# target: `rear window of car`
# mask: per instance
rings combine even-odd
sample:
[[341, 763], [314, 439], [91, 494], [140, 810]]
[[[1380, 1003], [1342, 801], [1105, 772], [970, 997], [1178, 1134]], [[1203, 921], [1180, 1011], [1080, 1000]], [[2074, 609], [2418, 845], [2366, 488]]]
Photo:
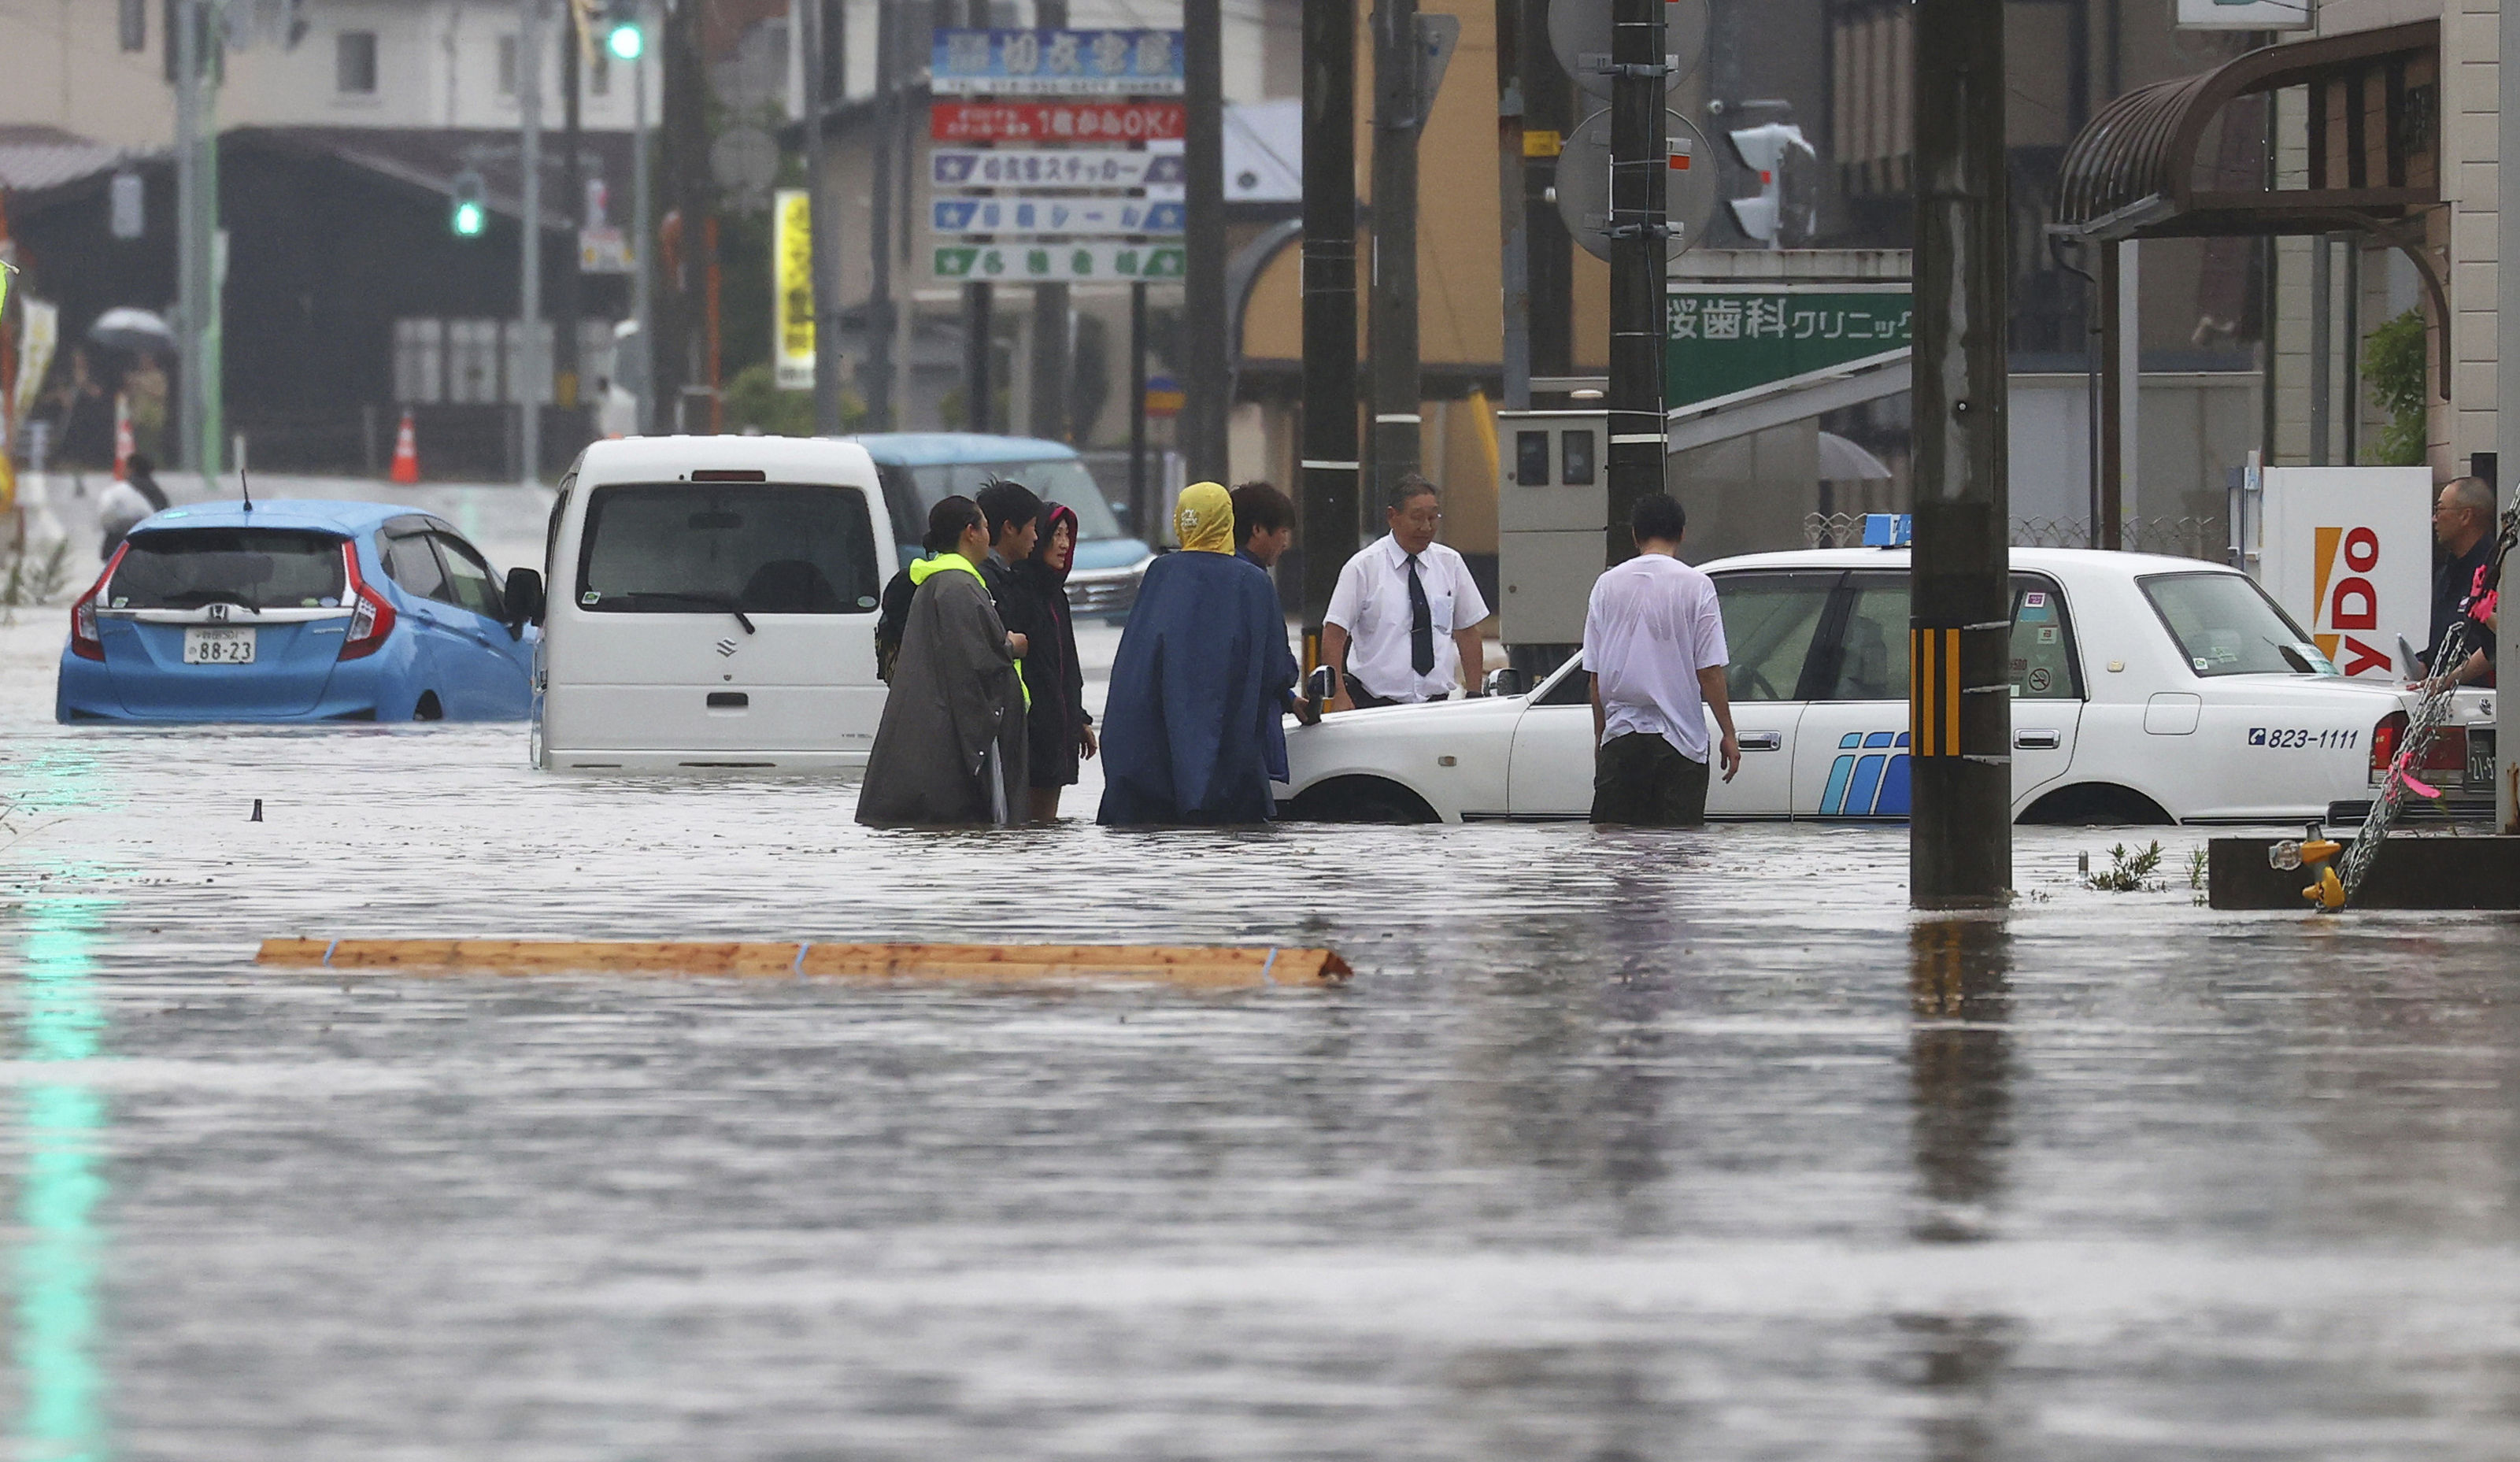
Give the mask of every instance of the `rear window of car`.
[[312, 530], [247, 527], [198, 527], [155, 530], [133, 535], [104, 598], [111, 608], [190, 610], [218, 601], [252, 609], [336, 607], [345, 587], [341, 537]]
[[2339, 674], [2336, 668], [2300, 628], [2253, 581], [2237, 573], [2189, 573], [2147, 576], [2138, 583], [2196, 674], [2203, 676], [2245, 674]]
[[858, 489], [817, 484], [744, 483], [662, 483], [597, 486], [588, 497], [576, 595], [581, 608], [608, 613], [688, 613], [717, 609], [765, 614], [874, 614], [880, 586], [867, 499]]

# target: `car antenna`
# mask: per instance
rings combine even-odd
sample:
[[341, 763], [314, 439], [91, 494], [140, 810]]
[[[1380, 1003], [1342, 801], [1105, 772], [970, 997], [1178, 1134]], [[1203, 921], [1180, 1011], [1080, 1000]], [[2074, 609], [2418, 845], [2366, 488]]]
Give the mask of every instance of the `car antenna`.
[[249, 514], [253, 509], [253, 502], [250, 495], [249, 480], [246, 466], [240, 462], [240, 484], [243, 501], [244, 511]]

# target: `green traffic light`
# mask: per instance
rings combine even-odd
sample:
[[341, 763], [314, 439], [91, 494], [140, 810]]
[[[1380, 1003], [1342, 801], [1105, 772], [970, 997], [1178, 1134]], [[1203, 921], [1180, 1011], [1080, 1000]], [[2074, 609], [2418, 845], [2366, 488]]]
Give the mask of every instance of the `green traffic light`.
[[644, 50], [644, 38], [641, 28], [636, 23], [620, 23], [611, 28], [608, 38], [608, 49], [614, 58], [626, 62], [636, 62], [642, 57]]
[[476, 237], [482, 233], [486, 222], [484, 206], [479, 203], [466, 200], [456, 206], [451, 219], [453, 232], [460, 237]]

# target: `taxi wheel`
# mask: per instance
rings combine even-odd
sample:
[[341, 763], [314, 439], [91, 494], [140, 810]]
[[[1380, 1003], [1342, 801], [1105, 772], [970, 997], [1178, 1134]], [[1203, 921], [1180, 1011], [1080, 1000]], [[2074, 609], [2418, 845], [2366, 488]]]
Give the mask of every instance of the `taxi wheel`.
[[1296, 820], [1352, 823], [1422, 824], [1441, 820], [1424, 800], [1403, 786], [1377, 778], [1359, 776], [1336, 778], [1310, 788], [1287, 804], [1289, 816]]
[[2150, 798], [2127, 788], [2111, 784], [2081, 784], [2046, 794], [2017, 819], [2025, 825], [2130, 826], [2175, 825], [2177, 820]]

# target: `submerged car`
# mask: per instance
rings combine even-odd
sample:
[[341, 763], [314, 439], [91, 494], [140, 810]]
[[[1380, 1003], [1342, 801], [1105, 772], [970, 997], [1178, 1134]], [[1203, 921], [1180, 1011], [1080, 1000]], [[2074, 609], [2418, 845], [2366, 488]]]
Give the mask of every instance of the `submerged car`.
[[974, 496], [990, 480], [1001, 478], [1021, 481], [1044, 500], [1062, 503], [1078, 515], [1078, 540], [1065, 587], [1073, 613], [1118, 620], [1127, 617], [1153, 553], [1145, 541], [1126, 532], [1088, 467], [1073, 447], [1050, 439], [964, 433], [885, 433], [848, 438], [866, 448], [878, 471], [900, 562], [918, 558], [929, 509], [948, 495]]
[[541, 575], [523, 568], [499, 580], [485, 558], [447, 522], [411, 508], [367, 502], [281, 500], [195, 504], [159, 511], [136, 526], [71, 611], [70, 634], [60, 661], [56, 717], [64, 722], [521, 720], [531, 708], [532, 617], [540, 613]]
[[[2081, 823], [2268, 823], [2359, 815], [2396, 753], [2415, 697], [2399, 685], [2342, 677], [2307, 634], [2243, 572], [2199, 561], [2101, 551], [2018, 549], [2011, 554], [2012, 809], [2018, 821]], [[1910, 813], [1908, 551], [1848, 549], [1752, 555], [1711, 563], [1732, 660], [1726, 670], [1743, 760], [1735, 779], [1710, 786], [1708, 815], [1716, 818], [1901, 819]], [[1525, 694], [1360, 710], [1288, 730], [1290, 781], [1276, 790], [1287, 816], [1373, 820], [1578, 819], [1589, 815], [1595, 760], [1588, 676], [1570, 660]], [[2492, 797], [2491, 694], [2460, 692], [2457, 722], [2433, 745], [2420, 774], [2455, 798]]]

